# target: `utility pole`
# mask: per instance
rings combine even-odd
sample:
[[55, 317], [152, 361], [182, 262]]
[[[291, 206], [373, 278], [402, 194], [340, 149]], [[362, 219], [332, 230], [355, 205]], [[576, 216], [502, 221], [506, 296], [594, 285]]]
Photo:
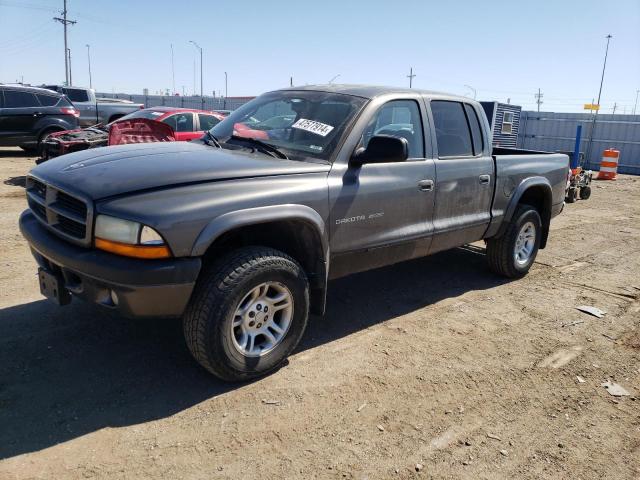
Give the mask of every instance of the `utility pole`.
[[71, 86], [73, 85], [72, 78], [71, 58], [71, 49], [68, 49], [68, 64], [69, 72], [68, 85]]
[[91, 68], [90, 49], [90, 45], [88, 44], [86, 44], [87, 49], [88, 63], [89, 81], [89, 85], [91, 89], [92, 87], [92, 79]]
[[293, 78], [291, 75], [290, 80], [290, 87], [293, 87]]
[[591, 152], [596, 121], [599, 110], [604, 77], [605, 73], [609, 46], [610, 40], [613, 36], [609, 33], [605, 38], [607, 39], [601, 79], [598, 96], [597, 104], [598, 108], [595, 112], [593, 117], [592, 124], [590, 131], [590, 136], [587, 148], [586, 157], [585, 157], [588, 163], [591, 156]]
[[640, 93], [640, 90], [636, 90], [636, 97], [634, 105], [633, 114], [634, 116], [636, 113], [636, 112], [638, 101], [638, 97]]
[[174, 53], [173, 44], [171, 44], [171, 58], [172, 78], [172, 95], [175, 95], [176, 91], [175, 86], [175, 78], [174, 59]]
[[617, 108], [617, 102], [614, 102], [614, 105], [612, 109], [612, 114], [615, 114], [615, 112]]
[[[200, 96], [203, 97], [203, 49], [195, 42], [191, 40], [189, 42], [193, 44], [200, 52]], [[195, 62], [194, 64], [194, 78], [195, 76]], [[195, 93], [195, 86], [194, 87], [194, 95]], [[195, 81], [194, 80], [194, 85], [195, 85]]]
[[63, 5], [62, 18], [58, 17], [53, 17], [54, 21], [57, 21], [63, 24], [64, 30], [64, 42], [65, 64], [65, 80], [67, 85], [71, 85], [71, 81], [70, 68], [68, 54], [67, 25], [72, 24], [76, 24], [76, 21], [67, 19], [67, 0], [63, 0]]
[[542, 99], [544, 95], [545, 94], [541, 93], [541, 89], [539, 87], [538, 91], [534, 96], [536, 99], [537, 108], [537, 112], [540, 112], [540, 106], [543, 102]]
[[224, 72], [225, 78], [225, 99], [228, 95], [228, 76], [227, 72]]
[[413, 72], [412, 67], [410, 67], [410, 74], [406, 77], [409, 78], [409, 88], [412, 88], [412, 82], [414, 77], [416, 77], [415, 73], [414, 75]]

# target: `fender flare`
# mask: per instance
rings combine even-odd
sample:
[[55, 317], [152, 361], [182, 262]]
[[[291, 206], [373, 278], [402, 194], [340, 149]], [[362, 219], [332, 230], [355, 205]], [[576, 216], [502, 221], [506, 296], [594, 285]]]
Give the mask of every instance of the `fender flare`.
[[552, 188], [548, 179], [541, 176], [533, 176], [525, 179], [517, 186], [505, 211], [502, 223], [495, 236], [498, 237], [502, 236], [506, 230], [508, 224], [513, 217], [522, 197], [526, 191], [533, 187], [542, 188], [544, 192], [544, 208], [542, 213], [541, 211], [542, 229], [541, 248], [544, 248], [548, 235], [551, 216], [552, 200]]
[[320, 239], [323, 253], [326, 257], [322, 259], [328, 262], [328, 255], [329, 251], [327, 233], [324, 221], [316, 211], [308, 206], [296, 204], [284, 204], [238, 210], [220, 215], [208, 223], [199, 234], [192, 248], [191, 256], [202, 256], [213, 242], [225, 233], [240, 227], [275, 221], [292, 220], [303, 221], [316, 229]]

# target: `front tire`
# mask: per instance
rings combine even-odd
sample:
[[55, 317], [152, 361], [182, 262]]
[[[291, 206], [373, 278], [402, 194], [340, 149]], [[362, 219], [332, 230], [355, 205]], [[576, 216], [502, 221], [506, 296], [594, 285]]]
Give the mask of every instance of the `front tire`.
[[307, 326], [309, 306], [309, 287], [306, 275], [302, 268], [294, 259], [279, 251], [264, 247], [244, 247], [229, 254], [210, 266], [201, 276], [183, 318], [184, 335], [189, 349], [196, 360], [211, 373], [225, 381], [243, 381], [262, 376], [280, 367], [299, 342]]
[[527, 205], [520, 205], [508, 225], [504, 234], [498, 238], [491, 238], [487, 240], [487, 256], [490, 268], [497, 274], [510, 278], [520, 278], [526, 275], [534, 262], [539, 248], [541, 236], [541, 218], [536, 209]]

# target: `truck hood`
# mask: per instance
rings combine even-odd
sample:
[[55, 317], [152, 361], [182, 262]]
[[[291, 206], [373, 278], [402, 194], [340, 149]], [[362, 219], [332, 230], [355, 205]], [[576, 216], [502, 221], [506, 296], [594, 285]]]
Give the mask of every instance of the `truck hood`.
[[128, 193], [177, 185], [244, 178], [320, 172], [328, 172], [331, 166], [326, 164], [277, 159], [258, 153], [252, 153], [248, 151], [219, 149], [198, 143], [184, 142], [166, 142], [160, 143], [125, 145], [85, 150], [57, 157], [34, 168], [31, 173], [36, 177], [70, 192], [76, 192], [96, 200]]

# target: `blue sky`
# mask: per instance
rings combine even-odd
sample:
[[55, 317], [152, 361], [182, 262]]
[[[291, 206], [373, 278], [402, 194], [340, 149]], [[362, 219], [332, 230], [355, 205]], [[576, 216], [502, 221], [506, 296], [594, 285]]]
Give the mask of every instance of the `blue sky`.
[[[467, 84], [476, 89], [478, 99], [506, 100], [535, 109], [534, 94], [540, 87], [544, 95], [543, 111], [582, 111], [582, 105], [597, 96], [607, 33], [612, 36], [602, 101], [604, 112], [610, 114], [615, 101], [619, 112], [631, 112], [640, 83], [640, 0], [595, 0], [479, 1], [325, 0], [319, 3], [290, 0], [184, 1], [166, 0], [68, 0], [69, 18], [79, 21], [69, 31], [74, 84], [88, 85], [86, 43], [91, 45], [93, 82], [98, 91], [140, 93], [147, 87], [151, 93], [172, 87], [170, 44], [174, 45], [176, 90], [193, 92], [193, 62], [200, 57], [188, 40], [195, 40], [204, 48], [204, 92], [224, 91], [224, 71], [229, 72], [229, 96], [252, 95], [288, 85], [291, 75], [295, 84], [326, 83], [339, 73], [336, 83], [365, 83], [406, 86], [410, 66], [415, 70], [414, 87], [473, 95]], [[64, 78], [62, 26], [51, 19], [62, 9], [62, 0], [0, 0], [0, 82], [14, 82], [23, 76], [26, 83], [61, 82]]]

